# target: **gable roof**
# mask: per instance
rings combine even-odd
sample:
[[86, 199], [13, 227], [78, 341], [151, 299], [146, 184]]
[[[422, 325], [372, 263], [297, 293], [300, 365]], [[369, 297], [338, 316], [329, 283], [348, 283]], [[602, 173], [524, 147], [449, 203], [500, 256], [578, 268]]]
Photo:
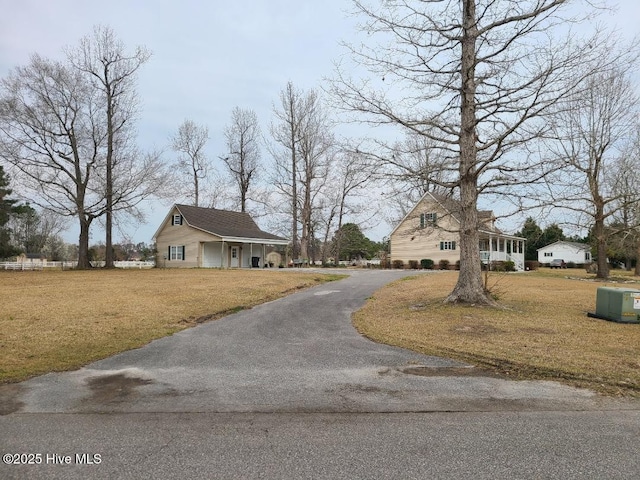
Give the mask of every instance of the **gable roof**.
[[574, 242], [560, 240], [555, 242], [554, 242], [538, 249], [536, 250], [538, 251], [557, 245], [562, 244], [574, 248], [579, 251], [580, 250], [590, 250], [591, 248], [589, 244], [584, 243]]
[[[162, 229], [175, 208], [182, 216], [184, 221], [189, 226], [220, 237], [224, 240], [241, 240], [245, 239], [252, 240], [271, 241], [277, 244], [287, 244], [288, 240], [284, 238], [264, 231], [260, 229], [248, 213], [191, 206], [187, 205], [176, 204], [170, 211], [160, 227]], [[160, 230], [153, 237], [157, 237]]]
[[[424, 200], [429, 198], [438, 204], [459, 224], [459, 214], [461, 209], [460, 202], [453, 198], [434, 193], [427, 192], [394, 228], [390, 234], [390, 237], [422, 203]], [[522, 238], [515, 236], [506, 234], [493, 225], [494, 216], [493, 211], [485, 210], [478, 210], [479, 231], [486, 234], [495, 234], [513, 238]]]

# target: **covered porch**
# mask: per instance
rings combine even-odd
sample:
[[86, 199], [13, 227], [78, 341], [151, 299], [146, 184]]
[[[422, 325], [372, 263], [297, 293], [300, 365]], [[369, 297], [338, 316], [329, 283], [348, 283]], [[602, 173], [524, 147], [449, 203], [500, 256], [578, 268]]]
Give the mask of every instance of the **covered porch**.
[[481, 232], [481, 237], [479, 243], [481, 261], [485, 264], [489, 264], [495, 261], [512, 261], [517, 271], [525, 271], [525, 238], [500, 234]]
[[288, 241], [283, 241], [268, 239], [230, 238], [222, 238], [217, 241], [200, 242], [199, 247], [199, 266], [203, 268], [263, 268], [267, 263], [267, 255], [272, 249], [271, 247], [278, 245], [287, 245]]

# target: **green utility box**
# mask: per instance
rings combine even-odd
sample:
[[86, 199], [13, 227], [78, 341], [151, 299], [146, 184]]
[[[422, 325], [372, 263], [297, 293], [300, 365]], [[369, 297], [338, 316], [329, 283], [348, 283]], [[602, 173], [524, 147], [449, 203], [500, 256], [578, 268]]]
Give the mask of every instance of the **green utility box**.
[[640, 290], [624, 288], [600, 287], [597, 290], [595, 317], [623, 323], [640, 323]]

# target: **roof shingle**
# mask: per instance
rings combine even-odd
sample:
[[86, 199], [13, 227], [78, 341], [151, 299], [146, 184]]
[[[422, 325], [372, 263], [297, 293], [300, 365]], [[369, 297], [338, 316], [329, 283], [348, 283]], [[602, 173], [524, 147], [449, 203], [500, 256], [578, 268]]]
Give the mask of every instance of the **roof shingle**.
[[286, 241], [286, 239], [261, 230], [247, 212], [238, 212], [176, 204], [175, 206], [182, 216], [188, 225], [222, 237], [236, 237], [253, 239]]

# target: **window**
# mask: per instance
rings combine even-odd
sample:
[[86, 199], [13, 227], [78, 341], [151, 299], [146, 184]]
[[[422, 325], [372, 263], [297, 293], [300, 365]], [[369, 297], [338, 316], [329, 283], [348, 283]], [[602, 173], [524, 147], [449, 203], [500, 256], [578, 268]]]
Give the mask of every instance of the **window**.
[[420, 215], [420, 228], [425, 228], [426, 225], [429, 224], [435, 225], [437, 221], [437, 213], [423, 213], [421, 214]]
[[545, 252], [544, 255], [544, 257], [553, 257], [553, 253], [551, 252]]
[[591, 256], [590, 252], [585, 252], [585, 261], [591, 261]]
[[456, 250], [456, 242], [454, 241], [444, 241], [440, 242], [440, 250]]
[[172, 225], [182, 225], [182, 219], [183, 219], [182, 215], [178, 214], [174, 214], [172, 218]]
[[168, 260], [185, 260], [185, 246], [169, 246], [168, 249]]

